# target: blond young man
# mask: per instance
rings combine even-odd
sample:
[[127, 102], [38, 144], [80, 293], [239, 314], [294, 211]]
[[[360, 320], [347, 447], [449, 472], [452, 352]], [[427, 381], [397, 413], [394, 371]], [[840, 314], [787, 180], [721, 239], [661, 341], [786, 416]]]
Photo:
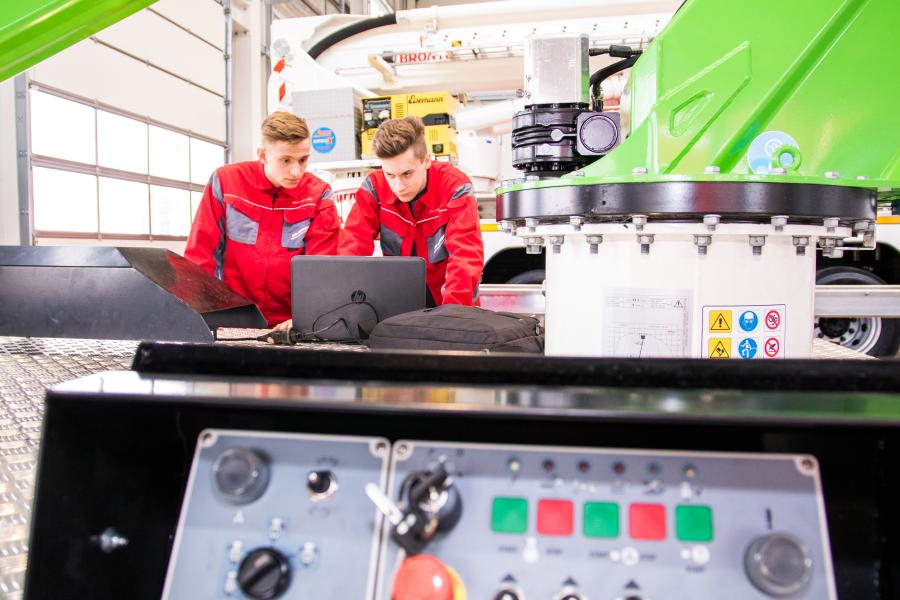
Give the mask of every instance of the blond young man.
[[341, 255], [372, 255], [375, 239], [378, 235], [384, 256], [419, 256], [426, 260], [426, 283], [429, 305], [453, 304], [470, 305], [474, 302], [483, 271], [484, 253], [477, 207], [472, 184], [466, 175], [448, 163], [432, 161], [427, 151], [424, 125], [419, 117], [409, 117], [383, 122], [373, 138], [373, 149], [381, 164], [381, 170], [369, 174], [356, 194], [356, 202], [346, 221], [339, 248]]
[[310, 133], [305, 120], [285, 112], [276, 112], [266, 118], [261, 126], [262, 144], [258, 151], [258, 160], [225, 165], [212, 174], [196, 214], [184, 255], [202, 267], [258, 306], [270, 326], [288, 327], [291, 311], [290, 259], [298, 254], [335, 254], [337, 249], [339, 222], [330, 186], [306, 171], [311, 149]]

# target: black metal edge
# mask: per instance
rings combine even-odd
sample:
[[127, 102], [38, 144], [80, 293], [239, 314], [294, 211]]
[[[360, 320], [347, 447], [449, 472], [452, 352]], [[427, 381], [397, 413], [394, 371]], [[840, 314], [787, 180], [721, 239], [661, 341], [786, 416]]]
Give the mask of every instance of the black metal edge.
[[598, 217], [639, 214], [654, 216], [676, 216], [680, 219], [708, 214], [719, 214], [725, 219], [751, 219], [769, 215], [784, 215], [799, 221], [806, 221], [835, 217], [848, 220], [873, 220], [876, 215], [876, 193], [871, 189], [814, 184], [798, 184], [767, 182], [648, 182], [565, 186], [527, 189], [497, 195], [496, 212], [498, 221], [531, 218], [546, 218], [576, 216]]
[[806, 360], [752, 361], [693, 359], [570, 358], [515, 354], [388, 352], [338, 352], [269, 347], [181, 344], [142, 341], [135, 354], [131, 369], [143, 373], [234, 375], [346, 381], [377, 381], [472, 385], [631, 387], [640, 388], [772, 390], [783, 391], [845, 391], [900, 392], [900, 369], [895, 361], [857, 360]]
[[[221, 409], [253, 409], [274, 415], [299, 412], [313, 414], [387, 418], [441, 418], [464, 415], [466, 419], [475, 419], [500, 422], [507, 428], [510, 422], [546, 424], [550, 422], [569, 423], [588, 421], [596, 423], [630, 425], [725, 427], [737, 426], [764, 429], [779, 427], [806, 429], [833, 427], [892, 430], [900, 428], [900, 421], [873, 417], [845, 417], [833, 414], [815, 414], [804, 416], [796, 413], [780, 414], [769, 412], [732, 414], [651, 410], [621, 410], [610, 408], [529, 406], [525, 405], [497, 405], [387, 401], [371, 402], [306, 399], [274, 399], [248, 394], [244, 396], [201, 395], [188, 397], [137, 392], [132, 394], [51, 388], [45, 395], [45, 405], [49, 407], [58, 402], [70, 403], [88, 402], [106, 404], [143, 404], [178, 405], [180, 410], [191, 407]], [[374, 385], [370, 382], [358, 382], [360, 386]]]

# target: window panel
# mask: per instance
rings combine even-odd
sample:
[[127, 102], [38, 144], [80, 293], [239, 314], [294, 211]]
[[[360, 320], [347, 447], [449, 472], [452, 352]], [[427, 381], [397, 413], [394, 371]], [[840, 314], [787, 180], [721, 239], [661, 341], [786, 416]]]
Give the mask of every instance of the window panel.
[[38, 91], [32, 89], [30, 98], [31, 120], [31, 137], [32, 153], [95, 165], [96, 158], [95, 149], [95, 111], [92, 107]]
[[149, 130], [149, 165], [150, 175], [180, 181], [189, 181], [189, 164], [190, 157], [188, 136], [150, 125]]
[[99, 182], [100, 200], [100, 231], [105, 234], [117, 234], [146, 235], [150, 233], [148, 208], [149, 204], [147, 184], [109, 178], [101, 177]]
[[36, 230], [49, 232], [83, 233], [92, 238], [99, 232], [112, 236], [119, 234], [139, 236], [161, 235], [186, 237], [202, 198], [202, 193], [169, 187], [150, 185], [146, 182], [121, 180], [107, 169], [205, 186], [213, 171], [224, 164], [223, 145], [192, 138], [187, 134], [148, 124], [139, 117], [127, 117], [74, 100], [69, 100], [34, 89], [30, 92], [32, 115], [31, 131], [32, 149], [35, 154], [77, 162], [90, 168], [99, 167], [101, 177], [65, 171], [65, 166], [34, 168], [34, 225]]
[[191, 138], [190, 143], [190, 152], [191, 182], [196, 184], [205, 185], [208, 181], [213, 171], [224, 164], [224, 149], [222, 146]]
[[78, 232], [97, 233], [97, 177], [47, 168], [35, 167], [33, 172], [34, 228], [39, 231]]
[[148, 125], [139, 121], [100, 110], [97, 113], [98, 149], [98, 161], [101, 166], [143, 174], [148, 173]]
[[192, 220], [196, 217], [197, 211], [199, 207], [202, 200], [203, 194], [202, 192], [191, 191], [191, 210]]
[[189, 191], [175, 188], [159, 186], [151, 186], [151, 203], [152, 235], [187, 236], [190, 230], [191, 220], [191, 200]]

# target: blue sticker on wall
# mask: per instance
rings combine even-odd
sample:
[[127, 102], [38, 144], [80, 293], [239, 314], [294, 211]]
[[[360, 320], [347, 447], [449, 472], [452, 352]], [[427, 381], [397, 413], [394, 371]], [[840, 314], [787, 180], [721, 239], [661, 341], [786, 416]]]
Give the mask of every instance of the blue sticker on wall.
[[312, 146], [314, 150], [320, 153], [328, 153], [332, 151], [336, 144], [336, 136], [333, 130], [328, 127], [319, 127], [312, 133]]

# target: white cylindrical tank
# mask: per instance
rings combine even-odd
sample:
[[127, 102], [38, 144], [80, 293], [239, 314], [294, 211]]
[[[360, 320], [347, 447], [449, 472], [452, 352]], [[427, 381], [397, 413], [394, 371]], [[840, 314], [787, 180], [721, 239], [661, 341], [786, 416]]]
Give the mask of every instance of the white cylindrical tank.
[[[517, 233], [533, 251], [542, 243], [546, 252], [546, 354], [562, 356], [674, 357], [752, 359], [808, 358], [811, 354], [813, 329], [816, 245], [819, 237], [827, 235], [825, 227], [810, 225], [664, 223], [586, 224], [577, 228], [569, 224], [518, 227]], [[849, 236], [851, 230], [839, 227], [827, 236]]]

